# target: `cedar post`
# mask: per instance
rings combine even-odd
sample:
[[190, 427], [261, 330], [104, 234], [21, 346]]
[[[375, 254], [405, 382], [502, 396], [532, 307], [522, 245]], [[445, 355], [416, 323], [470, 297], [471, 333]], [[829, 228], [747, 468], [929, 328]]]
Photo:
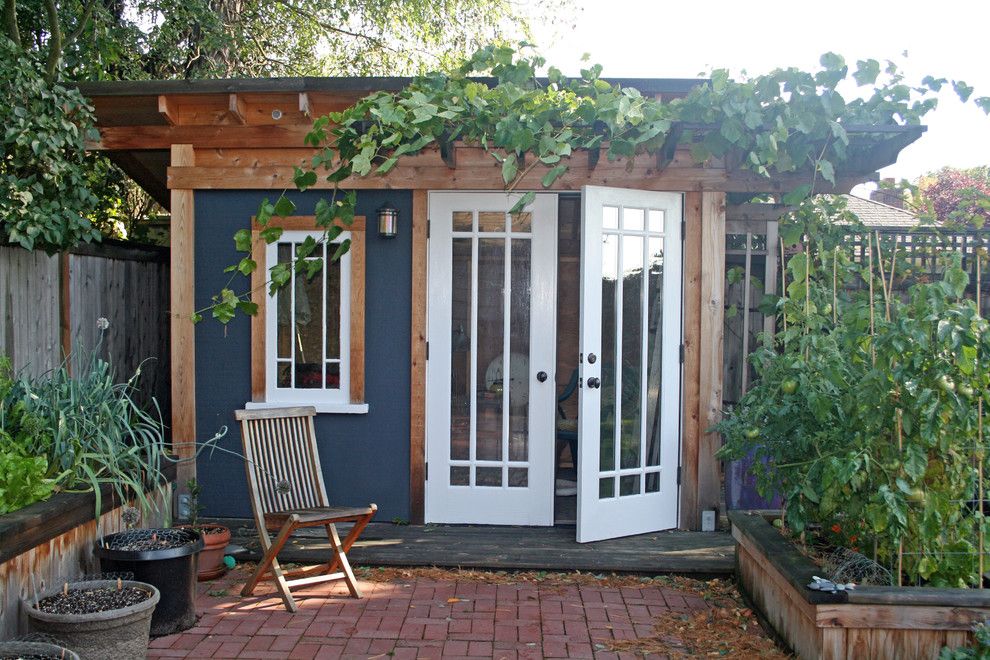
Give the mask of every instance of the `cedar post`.
[[425, 424], [426, 402], [426, 323], [428, 194], [426, 190], [414, 190], [412, 204], [411, 334], [410, 411], [410, 523], [423, 524], [425, 517]]
[[[180, 459], [191, 459], [195, 454], [196, 427], [195, 354], [195, 328], [191, 319], [194, 310], [194, 191], [190, 189], [172, 189], [170, 234], [171, 252], [170, 282], [171, 298], [171, 386], [172, 408], [172, 449]], [[175, 167], [189, 167], [195, 165], [193, 146], [188, 144], [172, 144], [171, 149], [171, 165]], [[177, 469], [178, 490], [183, 490], [186, 481], [196, 476], [195, 460], [179, 462]]]

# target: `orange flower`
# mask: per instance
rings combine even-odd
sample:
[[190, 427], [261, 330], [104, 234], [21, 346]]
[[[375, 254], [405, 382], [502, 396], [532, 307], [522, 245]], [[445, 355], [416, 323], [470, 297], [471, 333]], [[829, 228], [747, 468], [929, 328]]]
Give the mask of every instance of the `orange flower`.
[[856, 536], [858, 535], [852, 535], [848, 538], [851, 543], [855, 543], [858, 537]]
[[841, 528], [839, 524], [835, 523], [831, 528], [832, 532], [837, 534], [841, 532]]

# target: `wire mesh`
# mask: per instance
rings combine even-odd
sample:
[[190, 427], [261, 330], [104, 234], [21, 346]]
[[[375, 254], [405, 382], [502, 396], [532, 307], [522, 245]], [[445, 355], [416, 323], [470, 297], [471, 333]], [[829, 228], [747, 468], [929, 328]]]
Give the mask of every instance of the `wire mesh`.
[[822, 565], [824, 571], [831, 581], [838, 583], [852, 583], [858, 585], [888, 586], [892, 584], [892, 576], [889, 570], [877, 562], [859, 553], [847, 548], [838, 548], [823, 556]]

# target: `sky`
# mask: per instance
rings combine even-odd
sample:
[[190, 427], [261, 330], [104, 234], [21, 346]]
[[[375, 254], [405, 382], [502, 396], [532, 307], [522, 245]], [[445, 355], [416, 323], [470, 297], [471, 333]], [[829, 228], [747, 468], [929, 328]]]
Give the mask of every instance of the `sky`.
[[[661, 0], [573, 0], [576, 10], [573, 19], [553, 29], [537, 26], [534, 39], [549, 63], [568, 73], [577, 74], [584, 52], [603, 67], [603, 77], [695, 77], [717, 67], [755, 75], [790, 66], [817, 71], [820, 54], [831, 51], [841, 54], [854, 69], [856, 59], [894, 60], [912, 84], [927, 75], [962, 80], [975, 87], [974, 96], [990, 96], [990, 55], [987, 50], [990, 0], [941, 0], [934, 2], [871, 0], [829, 0], [825, 2], [752, 0], [693, 2]], [[964, 106], [950, 89], [942, 89], [938, 108], [924, 120], [929, 129], [918, 141], [903, 150], [896, 164], [882, 170], [880, 176], [913, 179], [944, 166], [965, 167], [990, 164], [990, 119], [971, 102]]]

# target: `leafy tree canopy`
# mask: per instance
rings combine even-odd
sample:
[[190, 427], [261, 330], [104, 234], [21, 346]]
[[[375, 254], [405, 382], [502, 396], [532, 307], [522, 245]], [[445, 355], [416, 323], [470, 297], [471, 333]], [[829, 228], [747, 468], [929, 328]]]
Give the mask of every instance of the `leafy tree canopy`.
[[920, 179], [917, 187], [921, 202], [937, 221], [944, 225], [983, 228], [990, 219], [990, 168], [984, 166], [970, 169], [960, 169], [945, 167]]

